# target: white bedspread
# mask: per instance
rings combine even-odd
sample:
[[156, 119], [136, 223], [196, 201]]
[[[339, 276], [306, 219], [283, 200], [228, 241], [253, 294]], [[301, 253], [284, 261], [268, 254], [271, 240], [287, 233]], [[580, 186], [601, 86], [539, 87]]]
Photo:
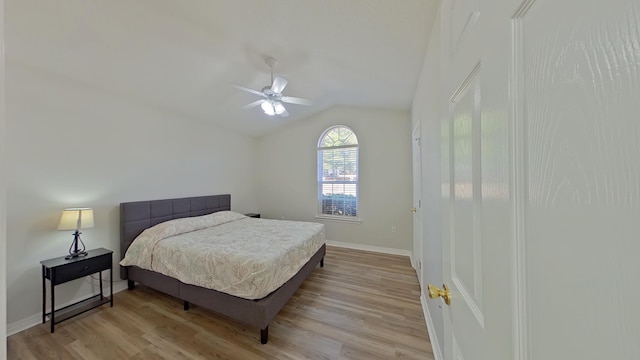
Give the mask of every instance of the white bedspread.
[[198, 217], [172, 220], [147, 229], [133, 241], [120, 264], [124, 266], [133, 265], [178, 279], [182, 282], [216, 290], [247, 299], [259, 299], [274, 291], [297, 273], [300, 269], [320, 248], [325, 242], [324, 225], [319, 223], [251, 218], [231, 211], [225, 211]]

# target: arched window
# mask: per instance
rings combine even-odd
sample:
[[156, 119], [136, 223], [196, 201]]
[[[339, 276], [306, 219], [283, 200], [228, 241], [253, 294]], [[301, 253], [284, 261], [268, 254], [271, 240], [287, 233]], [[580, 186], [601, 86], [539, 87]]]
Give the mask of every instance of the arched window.
[[326, 217], [334, 217], [344, 219], [358, 219], [358, 139], [352, 130], [345, 126], [339, 125], [328, 128], [320, 137], [317, 148], [318, 210], [319, 216]]

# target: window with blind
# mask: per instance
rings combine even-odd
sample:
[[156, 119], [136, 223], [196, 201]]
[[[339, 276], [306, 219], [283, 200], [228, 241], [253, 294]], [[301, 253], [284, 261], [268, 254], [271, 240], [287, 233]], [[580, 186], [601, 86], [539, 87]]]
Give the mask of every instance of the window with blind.
[[333, 217], [346, 220], [351, 219], [357, 220], [358, 214], [358, 140], [352, 130], [345, 126], [335, 126], [326, 130], [319, 139], [317, 151], [318, 181], [318, 212], [321, 217]]

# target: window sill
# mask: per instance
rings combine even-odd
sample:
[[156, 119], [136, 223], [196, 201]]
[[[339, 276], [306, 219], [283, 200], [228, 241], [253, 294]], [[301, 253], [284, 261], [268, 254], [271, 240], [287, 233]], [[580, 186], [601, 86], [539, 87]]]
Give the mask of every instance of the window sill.
[[354, 223], [361, 223], [361, 219], [357, 217], [336, 216], [326, 215], [316, 215], [315, 218], [319, 220], [326, 220], [339, 222]]

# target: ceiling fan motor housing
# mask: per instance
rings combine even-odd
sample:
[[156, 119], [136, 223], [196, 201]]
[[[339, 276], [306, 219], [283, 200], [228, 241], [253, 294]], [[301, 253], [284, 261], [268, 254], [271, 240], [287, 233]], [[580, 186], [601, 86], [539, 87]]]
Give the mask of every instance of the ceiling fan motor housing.
[[271, 85], [267, 85], [269, 86], [266, 86], [262, 89], [262, 93], [268, 97], [268, 98], [275, 97], [277, 94], [271, 89]]

